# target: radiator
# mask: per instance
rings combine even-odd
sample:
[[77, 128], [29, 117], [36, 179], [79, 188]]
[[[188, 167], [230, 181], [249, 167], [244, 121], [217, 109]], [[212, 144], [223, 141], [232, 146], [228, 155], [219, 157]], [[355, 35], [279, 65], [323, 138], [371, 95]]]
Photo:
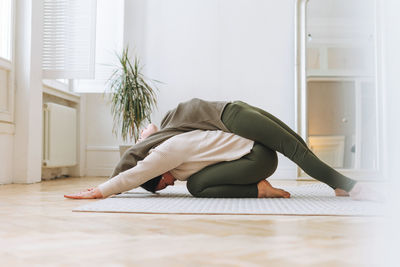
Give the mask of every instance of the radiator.
[[43, 127], [43, 167], [62, 167], [73, 166], [77, 164], [77, 131], [76, 126], [77, 118], [76, 109], [53, 103], [45, 103], [43, 111], [44, 120]]

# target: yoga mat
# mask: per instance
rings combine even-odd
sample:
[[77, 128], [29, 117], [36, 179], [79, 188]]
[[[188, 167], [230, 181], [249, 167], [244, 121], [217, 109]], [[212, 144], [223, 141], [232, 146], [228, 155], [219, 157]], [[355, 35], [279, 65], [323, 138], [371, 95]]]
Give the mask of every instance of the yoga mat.
[[236, 214], [253, 215], [257, 214], [292, 215], [333, 215], [356, 216], [375, 216], [383, 214], [383, 204], [381, 203], [366, 201], [355, 201], [348, 197], [336, 197], [332, 189], [326, 185], [321, 183], [297, 186], [286, 186], [282, 188], [291, 193], [291, 198], [287, 199], [277, 199], [267, 198], [263, 199], [251, 198], [195, 198], [191, 196], [184, 185], [178, 185], [166, 188], [158, 194], [151, 194], [140, 188], [106, 199], [90, 203], [79, 207], [72, 211], [92, 212], [147, 213], [174, 214]]

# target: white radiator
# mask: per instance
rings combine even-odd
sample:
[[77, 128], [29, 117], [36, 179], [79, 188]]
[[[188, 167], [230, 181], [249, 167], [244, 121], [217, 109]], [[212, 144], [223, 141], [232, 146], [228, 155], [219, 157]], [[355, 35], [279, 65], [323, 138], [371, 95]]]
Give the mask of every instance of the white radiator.
[[76, 126], [77, 122], [76, 115], [76, 109], [53, 103], [46, 103], [43, 110], [44, 120], [43, 127], [44, 125], [43, 146], [43, 166], [48, 167], [62, 167], [73, 166], [77, 164], [76, 150], [77, 146], [76, 139], [77, 131]]

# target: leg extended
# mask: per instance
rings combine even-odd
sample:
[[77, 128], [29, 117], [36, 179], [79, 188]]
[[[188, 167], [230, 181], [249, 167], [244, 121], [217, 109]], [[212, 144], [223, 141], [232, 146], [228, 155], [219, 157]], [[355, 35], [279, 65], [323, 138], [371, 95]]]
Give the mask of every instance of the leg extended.
[[222, 117], [222, 121], [230, 131], [241, 136], [258, 142], [265, 146], [283, 154], [294, 162], [312, 177], [329, 185], [334, 189], [339, 188], [350, 191], [356, 182], [353, 180], [341, 174], [320, 160], [307, 146], [304, 141], [287, 126], [284, 123], [265, 114], [253, 107], [240, 102], [228, 105], [225, 110]]

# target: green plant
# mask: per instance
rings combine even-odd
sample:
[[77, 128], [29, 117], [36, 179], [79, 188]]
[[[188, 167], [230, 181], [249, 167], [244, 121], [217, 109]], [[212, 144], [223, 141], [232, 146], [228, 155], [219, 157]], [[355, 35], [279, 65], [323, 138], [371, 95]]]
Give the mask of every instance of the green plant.
[[117, 135], [120, 133], [124, 141], [127, 141], [128, 137], [136, 142], [138, 140], [140, 133], [140, 129], [144, 122], [151, 122], [150, 116], [153, 109], [157, 104], [155, 90], [150, 86], [150, 82], [158, 82], [154, 80], [148, 80], [142, 73], [142, 68], [140, 65], [139, 59], [135, 55], [133, 66], [130, 62], [128, 47], [123, 49], [122, 54], [117, 54], [119, 63], [107, 82], [106, 92], [109, 91], [111, 99], [111, 112], [114, 120], [113, 133]]

